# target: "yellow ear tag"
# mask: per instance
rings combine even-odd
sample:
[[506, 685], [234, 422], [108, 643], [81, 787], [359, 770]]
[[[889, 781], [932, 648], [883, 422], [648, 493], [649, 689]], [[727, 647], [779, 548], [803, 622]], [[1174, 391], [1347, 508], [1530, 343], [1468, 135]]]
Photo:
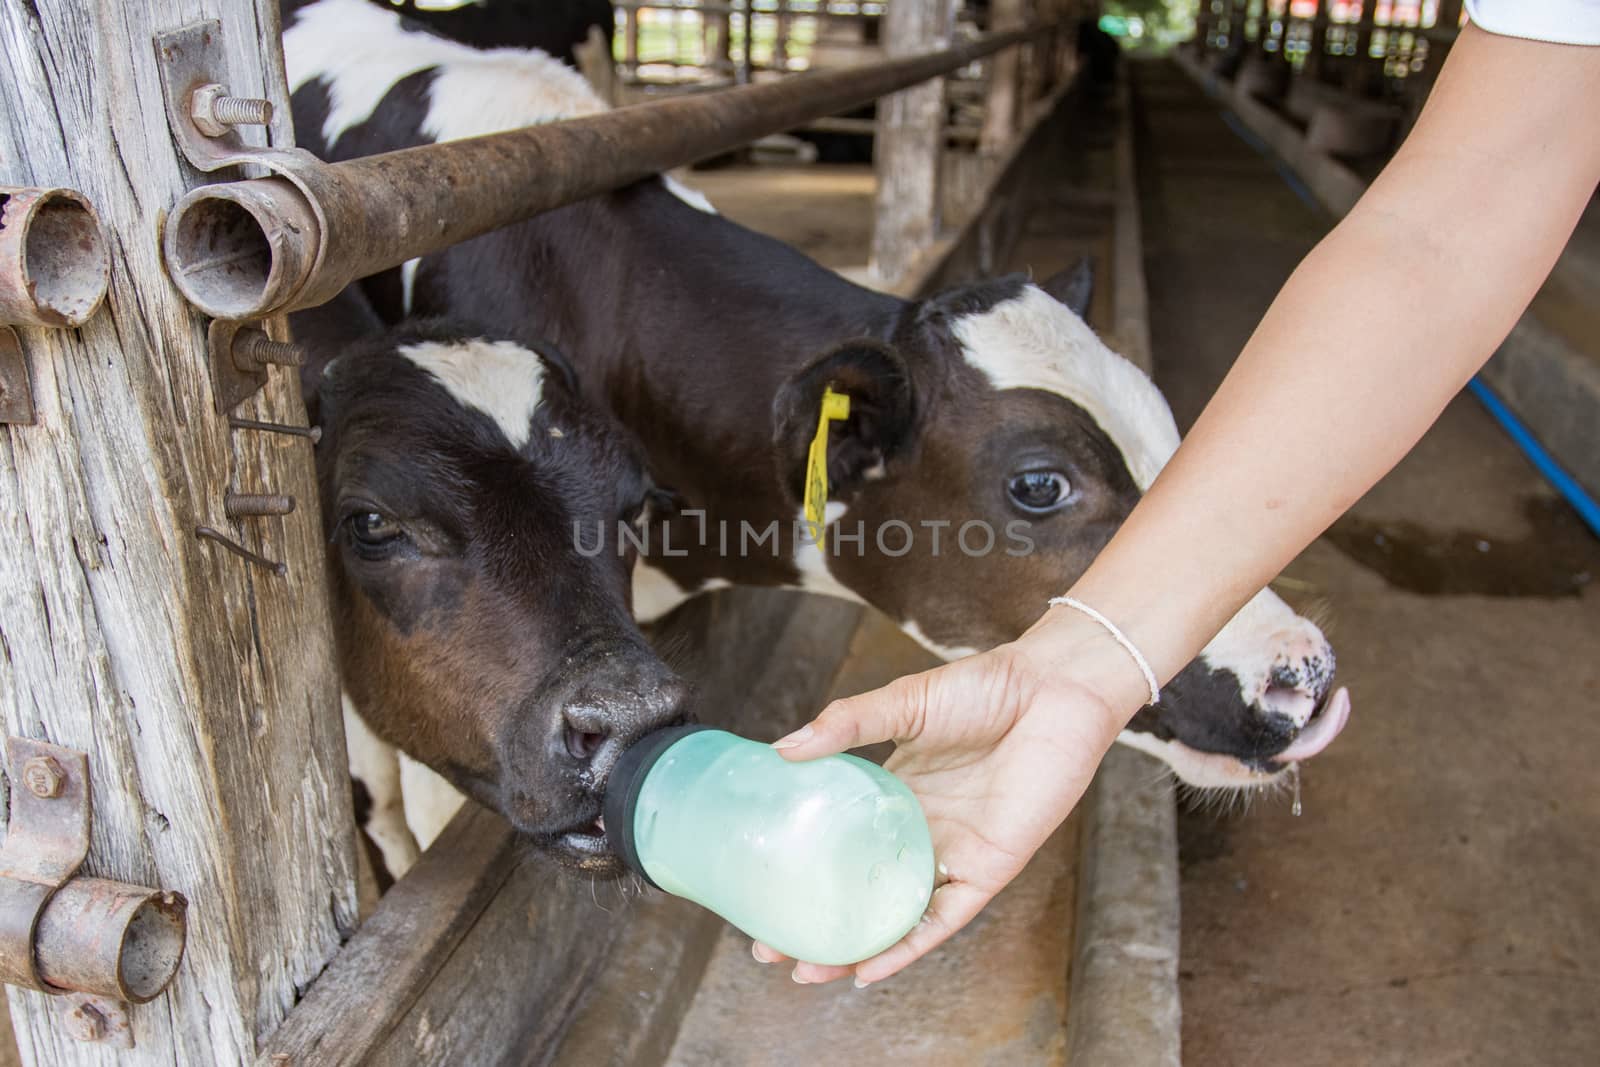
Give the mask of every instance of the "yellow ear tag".
[[823, 394], [817, 429], [809, 447], [804, 490], [804, 514], [812, 540], [820, 545], [824, 529], [825, 509], [829, 494], [827, 474], [828, 425], [831, 420], [845, 420], [850, 413], [850, 399], [848, 395], [836, 392], [829, 386]]

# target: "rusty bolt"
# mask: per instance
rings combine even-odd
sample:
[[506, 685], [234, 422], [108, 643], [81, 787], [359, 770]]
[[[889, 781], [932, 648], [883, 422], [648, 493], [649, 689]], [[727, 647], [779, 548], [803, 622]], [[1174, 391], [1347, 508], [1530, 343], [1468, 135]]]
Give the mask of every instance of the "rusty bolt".
[[101, 1040], [107, 1035], [107, 1021], [104, 1015], [91, 1004], [81, 1003], [65, 1014], [65, 1024], [70, 1035], [80, 1042], [96, 1042]]
[[236, 362], [242, 369], [253, 370], [269, 364], [298, 367], [305, 363], [306, 354], [302, 346], [294, 343], [273, 340], [262, 330], [250, 328], [241, 330], [235, 335], [232, 352]]
[[191, 116], [197, 129], [207, 137], [216, 137], [228, 132], [229, 127], [239, 125], [265, 125], [271, 121], [273, 107], [270, 101], [257, 98], [235, 97], [227, 94], [226, 87], [213, 83], [198, 87], [191, 96]]
[[66, 777], [64, 770], [56, 760], [48, 756], [35, 756], [25, 761], [22, 771], [24, 782], [31, 793], [42, 799], [50, 799], [59, 796], [62, 792]]
[[294, 511], [296, 504], [294, 496], [283, 494], [259, 494], [237, 493], [231, 491], [224, 494], [224, 512], [231, 520], [244, 517], [279, 516], [288, 515]]

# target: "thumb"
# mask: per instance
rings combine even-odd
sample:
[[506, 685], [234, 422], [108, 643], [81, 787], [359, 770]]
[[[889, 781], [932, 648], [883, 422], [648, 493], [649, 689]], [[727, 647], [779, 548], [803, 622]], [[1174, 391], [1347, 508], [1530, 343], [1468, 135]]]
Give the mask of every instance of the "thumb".
[[877, 690], [832, 702], [810, 723], [772, 744], [788, 760], [809, 760], [884, 741], [901, 740], [914, 735], [922, 721], [927, 691], [926, 674], [901, 677]]

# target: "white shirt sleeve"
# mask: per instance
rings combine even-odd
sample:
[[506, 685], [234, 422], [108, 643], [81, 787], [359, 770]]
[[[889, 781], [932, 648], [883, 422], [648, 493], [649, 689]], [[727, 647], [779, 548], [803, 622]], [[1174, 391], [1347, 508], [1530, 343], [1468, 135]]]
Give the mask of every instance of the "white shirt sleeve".
[[1463, 0], [1472, 21], [1484, 30], [1498, 34], [1556, 43], [1583, 45], [1600, 45], [1600, 0]]

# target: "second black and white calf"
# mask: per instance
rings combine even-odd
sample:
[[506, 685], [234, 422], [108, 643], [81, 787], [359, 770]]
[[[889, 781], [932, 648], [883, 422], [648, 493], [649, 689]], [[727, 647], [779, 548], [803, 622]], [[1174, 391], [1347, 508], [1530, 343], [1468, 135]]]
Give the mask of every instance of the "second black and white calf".
[[[368, 282], [367, 291], [390, 319], [412, 312], [461, 314], [510, 330], [550, 337], [573, 356], [590, 399], [608, 406], [643, 442], [652, 475], [685, 502], [638, 569], [636, 605], [648, 618], [691, 594], [727, 583], [786, 585], [865, 601], [885, 612], [924, 645], [950, 658], [1016, 637], [1084, 570], [1174, 451], [1179, 439], [1166, 402], [1144, 374], [1107, 348], [1050, 286], [1018, 278], [978, 282], [920, 301], [904, 301], [854, 285], [790, 248], [717, 216], [701, 198], [666, 179], [651, 179], [477, 239]], [[284, 41], [302, 143], [332, 160], [594, 112], [603, 106], [575, 73], [539, 53], [508, 49], [480, 52], [430, 35], [360, 0], [318, 0], [293, 11]], [[1330, 693], [1334, 654], [1317, 627], [1262, 590], [1121, 738], [1169, 763], [1182, 779], [1200, 787], [1257, 785], [1331, 742], [1349, 714], [1348, 696]], [[851, 396], [851, 415], [830, 438], [827, 552], [796, 533], [806, 452], [827, 386]], [[737, 540], [747, 527], [772, 541]]]

